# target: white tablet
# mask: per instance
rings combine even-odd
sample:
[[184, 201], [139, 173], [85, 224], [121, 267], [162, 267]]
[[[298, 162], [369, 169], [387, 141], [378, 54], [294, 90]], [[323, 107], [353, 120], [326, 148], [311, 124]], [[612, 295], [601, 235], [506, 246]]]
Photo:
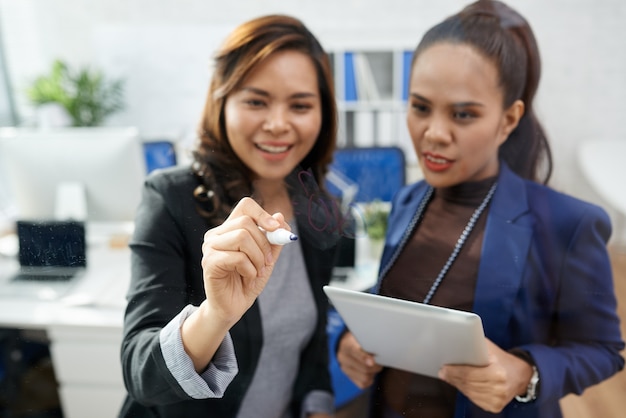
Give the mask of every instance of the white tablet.
[[331, 302], [364, 350], [375, 355], [376, 361], [382, 365], [433, 377], [437, 377], [438, 370], [445, 364], [463, 364], [480, 366], [487, 364], [487, 346], [480, 316], [474, 313], [440, 307], [326, 285], [324, 289]]

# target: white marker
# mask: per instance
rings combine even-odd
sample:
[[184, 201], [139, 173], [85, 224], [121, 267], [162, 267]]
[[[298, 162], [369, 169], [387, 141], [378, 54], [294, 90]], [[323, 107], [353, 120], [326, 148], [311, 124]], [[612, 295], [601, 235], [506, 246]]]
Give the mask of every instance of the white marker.
[[273, 231], [264, 231], [268, 240], [271, 244], [278, 245], [284, 245], [296, 241], [299, 237], [288, 230], [281, 228]]

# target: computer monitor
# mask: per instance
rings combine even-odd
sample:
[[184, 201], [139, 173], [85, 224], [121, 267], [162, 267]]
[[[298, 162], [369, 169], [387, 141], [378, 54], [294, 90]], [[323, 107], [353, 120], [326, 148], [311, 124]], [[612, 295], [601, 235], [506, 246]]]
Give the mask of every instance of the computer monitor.
[[132, 222], [140, 197], [142, 184], [146, 174], [146, 164], [137, 128], [69, 128], [45, 130], [37, 129], [3, 128], [0, 132], [0, 175], [4, 175], [4, 183], [8, 185], [9, 195], [16, 210], [14, 216], [21, 220], [51, 220], [76, 219], [88, 222]]

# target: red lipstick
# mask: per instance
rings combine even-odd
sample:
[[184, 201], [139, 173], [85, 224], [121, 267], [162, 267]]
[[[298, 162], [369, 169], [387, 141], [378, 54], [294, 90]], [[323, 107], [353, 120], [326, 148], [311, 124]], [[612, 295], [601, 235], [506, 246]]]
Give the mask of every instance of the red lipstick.
[[446, 158], [437, 154], [430, 153], [426, 152], [428, 153], [423, 153], [423, 161], [426, 168], [431, 171], [438, 172], [444, 171], [448, 169], [453, 165], [454, 161]]

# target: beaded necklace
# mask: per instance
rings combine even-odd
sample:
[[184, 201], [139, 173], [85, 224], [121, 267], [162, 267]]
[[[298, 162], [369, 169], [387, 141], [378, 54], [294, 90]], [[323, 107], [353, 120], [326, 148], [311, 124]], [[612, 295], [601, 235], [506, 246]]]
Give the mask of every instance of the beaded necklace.
[[[455, 246], [451, 254], [436, 278], [423, 301], [424, 304], [428, 304], [445, 276], [461, 250], [481, 214], [489, 203], [497, 187], [497, 182], [495, 182], [490, 189], [480, 205], [476, 209], [472, 215], [457, 241]], [[418, 207], [419, 218], [423, 217], [423, 212], [433, 193], [433, 189], [431, 186]]]

